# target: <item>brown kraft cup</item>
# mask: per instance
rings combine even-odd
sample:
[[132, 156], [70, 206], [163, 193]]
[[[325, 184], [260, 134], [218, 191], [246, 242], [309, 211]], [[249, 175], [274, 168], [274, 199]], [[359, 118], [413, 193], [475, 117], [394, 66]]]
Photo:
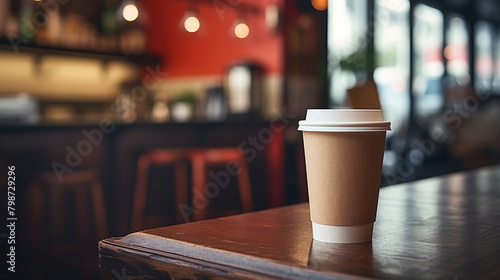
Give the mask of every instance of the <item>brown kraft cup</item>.
[[313, 110], [311, 115], [309, 110], [305, 121], [301, 121], [299, 128], [303, 133], [310, 210], [313, 227], [313, 238], [320, 241], [338, 243], [354, 243], [367, 242], [371, 240], [376, 214], [381, 175], [386, 133], [390, 128], [390, 122], [383, 121], [381, 110], [339, 110]]

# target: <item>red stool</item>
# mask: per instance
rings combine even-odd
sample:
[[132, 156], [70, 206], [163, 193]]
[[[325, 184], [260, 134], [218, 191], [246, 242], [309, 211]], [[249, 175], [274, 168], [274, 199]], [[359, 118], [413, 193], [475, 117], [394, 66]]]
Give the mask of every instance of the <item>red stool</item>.
[[238, 165], [239, 171], [237, 175], [239, 188], [241, 207], [243, 212], [248, 212], [253, 210], [253, 204], [252, 193], [250, 185], [249, 172], [247, 163], [243, 155], [239, 152], [237, 148], [210, 148], [206, 149], [194, 149], [189, 152], [189, 156], [191, 160], [193, 169], [192, 173], [193, 183], [193, 220], [200, 220], [212, 217], [210, 203], [207, 203], [201, 207], [197, 207], [196, 196], [197, 195], [206, 193], [205, 187], [207, 184], [207, 168], [210, 166], [227, 164], [233, 162]]
[[138, 161], [137, 172], [137, 178], [132, 213], [132, 230], [135, 231], [141, 230], [149, 224], [155, 223], [158, 224], [158, 220], [162, 217], [157, 217], [153, 216], [149, 217], [145, 217], [145, 207], [147, 195], [148, 175], [149, 170], [152, 165], [163, 166], [170, 166], [174, 168], [175, 176], [175, 197], [176, 205], [175, 210], [177, 223], [188, 222], [183, 219], [182, 214], [178, 206], [182, 203], [188, 204], [188, 184], [187, 180], [188, 176], [188, 162], [184, 150], [180, 149], [156, 149], [140, 156]]

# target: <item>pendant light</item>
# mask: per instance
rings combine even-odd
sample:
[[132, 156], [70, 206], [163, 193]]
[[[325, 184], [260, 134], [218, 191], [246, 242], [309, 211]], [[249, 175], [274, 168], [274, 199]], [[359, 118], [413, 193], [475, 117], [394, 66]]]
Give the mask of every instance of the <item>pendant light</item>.
[[249, 33], [250, 33], [250, 29], [248, 25], [244, 19], [240, 17], [235, 20], [235, 21], [233, 29], [234, 33], [235, 36], [240, 39], [244, 39], [244, 38], [248, 37]]
[[181, 28], [184, 28], [186, 31], [190, 33], [194, 33], [198, 31], [201, 26], [201, 24], [199, 20], [197, 11], [194, 5], [194, 1], [190, 1], [189, 0], [187, 9], [182, 19], [181, 24]]
[[124, 0], [122, 3], [121, 7], [122, 15], [125, 20], [129, 22], [135, 21], [139, 16], [139, 10], [136, 1], [130, 0]]

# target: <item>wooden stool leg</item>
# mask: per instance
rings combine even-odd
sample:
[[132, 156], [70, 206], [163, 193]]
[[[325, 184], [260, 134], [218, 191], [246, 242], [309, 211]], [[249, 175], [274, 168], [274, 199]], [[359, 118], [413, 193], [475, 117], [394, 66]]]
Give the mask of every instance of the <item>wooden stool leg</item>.
[[61, 188], [61, 186], [47, 186], [48, 190], [48, 196], [49, 200], [47, 205], [50, 210], [49, 233], [49, 237], [53, 240], [49, 240], [52, 242], [56, 242], [62, 238], [64, 234], [63, 230], [64, 218], [65, 220], [64, 213], [65, 213], [64, 208], [64, 202], [66, 201], [64, 198], [64, 192]]
[[148, 173], [150, 162], [149, 158], [146, 156], [144, 156], [139, 159], [138, 163], [137, 176], [137, 180], [132, 211], [132, 230], [137, 231], [142, 229], [144, 221], [144, 216], [146, 197], [147, 193]]
[[44, 235], [43, 231], [45, 220], [45, 196], [41, 185], [39, 182], [35, 182], [28, 187], [27, 197], [29, 208], [28, 206], [28, 212], [29, 226], [30, 228], [33, 245], [36, 249], [40, 249], [42, 245]]
[[[89, 227], [88, 210], [87, 206], [88, 200], [88, 183], [84, 184], [80, 184], [71, 187], [74, 188], [75, 205], [76, 211], [76, 220], [78, 248], [81, 252], [78, 257], [80, 258], [79, 262], [83, 264], [87, 264], [87, 260], [85, 257], [87, 253], [88, 248], [89, 232], [88, 225]], [[80, 275], [85, 278], [89, 278], [91, 272], [87, 269], [83, 269]]]
[[94, 214], [95, 218], [97, 235], [98, 239], [101, 239], [107, 237], [107, 232], [106, 213], [104, 203], [104, 199], [102, 189], [102, 185], [98, 182], [93, 182], [91, 188], [92, 197], [94, 208]]
[[205, 162], [202, 156], [196, 156], [192, 157], [193, 175], [193, 188], [192, 199], [194, 211], [193, 212], [193, 221], [202, 220], [207, 218], [209, 214], [209, 203], [206, 198], [204, 194], [204, 188], [206, 180], [205, 167]]
[[187, 166], [185, 162], [175, 164], [175, 178], [176, 182], [175, 197], [176, 195], [175, 203], [176, 221], [179, 223], [188, 222], [190, 221], [185, 221], [182, 213], [180, 207], [181, 203], [188, 205], [188, 190], [187, 175], [188, 177], [187, 170]]
[[[87, 201], [87, 194], [86, 190], [83, 186], [79, 185], [75, 186], [75, 190], [74, 194], [75, 198], [76, 218], [76, 222], [78, 239], [79, 243], [83, 245], [88, 238], [88, 228], [86, 227], [88, 219], [87, 214], [87, 209], [86, 205]], [[84, 249], [86, 248], [81, 248]]]
[[240, 166], [240, 172], [238, 175], [238, 180], [239, 186], [240, 196], [242, 207], [243, 212], [248, 212], [253, 211], [253, 204], [252, 193], [250, 183], [249, 173], [247, 164], [245, 160], [241, 158], [238, 162]]
[[27, 208], [26, 206], [27, 215], [28, 229], [30, 233], [30, 240], [33, 254], [32, 258], [37, 261], [28, 261], [30, 264], [30, 270], [40, 272], [45, 269], [47, 256], [47, 252], [43, 247], [46, 236], [44, 230], [44, 226], [46, 226], [47, 220], [45, 220], [46, 212], [46, 198], [41, 182], [37, 180], [28, 187], [27, 194]]

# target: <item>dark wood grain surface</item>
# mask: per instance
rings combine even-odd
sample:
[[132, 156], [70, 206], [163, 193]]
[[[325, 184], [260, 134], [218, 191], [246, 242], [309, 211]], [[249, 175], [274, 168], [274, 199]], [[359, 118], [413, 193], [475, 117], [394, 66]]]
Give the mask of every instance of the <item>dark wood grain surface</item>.
[[253, 279], [342, 279], [357, 278], [404, 279], [500, 279], [500, 167], [496, 166], [387, 187], [381, 190], [377, 218], [372, 242], [360, 244], [330, 244], [312, 240], [308, 204], [301, 204], [240, 215], [148, 230], [128, 235], [122, 238], [110, 238], [100, 242], [100, 264], [117, 275], [141, 279], [171, 278], [176, 279], [223, 279], [230, 278]]

